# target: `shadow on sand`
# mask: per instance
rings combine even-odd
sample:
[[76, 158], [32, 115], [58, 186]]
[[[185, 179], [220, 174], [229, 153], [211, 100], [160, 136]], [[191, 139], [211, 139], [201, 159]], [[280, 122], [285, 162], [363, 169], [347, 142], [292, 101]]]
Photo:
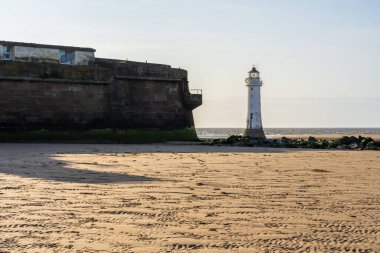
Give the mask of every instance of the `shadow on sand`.
[[73, 183], [94, 184], [119, 183], [128, 183], [150, 181], [158, 181], [159, 179], [152, 178], [140, 176], [134, 176], [126, 174], [121, 173], [103, 172], [94, 171], [90, 170], [69, 168], [62, 166], [46, 166], [48, 167], [43, 166], [38, 166], [22, 168], [11, 166], [13, 167], [0, 167], [0, 173], [15, 175], [22, 177], [35, 178], [53, 181]]
[[[86, 165], [90, 168], [88, 169], [71, 168], [63, 161], [56, 159], [56, 154], [85, 154], [104, 153], [94, 146], [87, 150], [78, 150], [71, 145], [59, 144], [0, 144], [0, 173], [12, 175], [34, 179], [38, 179], [70, 183], [95, 184], [124, 183], [146, 182], [153, 181], [158, 181], [161, 179], [132, 175], [125, 173], [117, 173], [107, 171], [106, 165], [99, 165], [99, 167], [104, 167], [104, 171], [98, 171], [91, 170], [91, 165], [95, 165], [90, 161], [81, 164]], [[79, 143], [76, 147], [82, 146]]]
[[[160, 179], [112, 172], [107, 171], [107, 165], [98, 165], [104, 167], [104, 171], [96, 171], [89, 169], [83, 169], [71, 168], [64, 162], [57, 159], [58, 155], [65, 154], [125, 154], [148, 153], [238, 153], [295, 152], [290, 150], [237, 147], [227, 147], [175, 144], [161, 144], [139, 145], [123, 145], [101, 144], [6, 144], [2, 143], [0, 146], [0, 173], [8, 174], [23, 177], [61, 182], [92, 184], [125, 183], [160, 181]], [[91, 169], [91, 160], [81, 164], [88, 165]]]

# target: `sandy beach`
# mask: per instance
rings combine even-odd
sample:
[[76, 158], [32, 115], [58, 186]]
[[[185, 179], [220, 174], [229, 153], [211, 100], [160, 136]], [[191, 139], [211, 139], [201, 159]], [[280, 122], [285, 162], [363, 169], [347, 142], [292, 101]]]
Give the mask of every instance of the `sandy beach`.
[[0, 144], [0, 252], [228, 252], [380, 252], [380, 220], [380, 151], [340, 151], [222, 147], [165, 144], [149, 145], [30, 144]]

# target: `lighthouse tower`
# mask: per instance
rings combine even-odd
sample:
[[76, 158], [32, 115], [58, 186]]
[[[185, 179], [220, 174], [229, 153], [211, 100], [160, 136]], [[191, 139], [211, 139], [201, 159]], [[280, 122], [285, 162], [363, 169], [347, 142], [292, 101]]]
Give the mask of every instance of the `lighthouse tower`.
[[260, 90], [263, 83], [262, 82], [260, 77], [260, 73], [254, 65], [245, 81], [248, 89], [248, 106], [247, 123], [246, 128], [244, 132], [244, 136], [255, 138], [259, 138], [264, 139], [266, 138], [263, 129], [262, 125], [261, 108], [261, 99]]

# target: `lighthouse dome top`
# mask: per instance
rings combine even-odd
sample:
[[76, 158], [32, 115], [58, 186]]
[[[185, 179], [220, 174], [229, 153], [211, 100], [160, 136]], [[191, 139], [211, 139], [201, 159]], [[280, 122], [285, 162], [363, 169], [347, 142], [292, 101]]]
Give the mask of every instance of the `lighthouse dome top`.
[[255, 68], [257, 67], [253, 66], [251, 71], [248, 72], [249, 74], [254, 73], [261, 73]]
[[257, 70], [256, 66], [253, 66], [251, 70], [251, 71], [248, 72], [248, 79], [254, 79], [259, 78], [260, 74], [261, 73]]

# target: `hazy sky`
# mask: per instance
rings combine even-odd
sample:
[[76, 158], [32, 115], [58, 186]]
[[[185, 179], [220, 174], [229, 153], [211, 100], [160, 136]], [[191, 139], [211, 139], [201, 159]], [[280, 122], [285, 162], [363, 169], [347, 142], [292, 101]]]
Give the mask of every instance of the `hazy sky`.
[[204, 104], [194, 111], [196, 127], [244, 127], [246, 114], [246, 90], [244, 80], [253, 63], [258, 64], [264, 83], [262, 90], [263, 127], [380, 127], [380, 0], [260, 0], [58, 0], [18, 0], [4, 1], [0, 0], [2, 12], [1, 16], [0, 40], [4, 40], [95, 47], [97, 57], [116, 58], [167, 64], [189, 70], [190, 87], [204, 90]]

